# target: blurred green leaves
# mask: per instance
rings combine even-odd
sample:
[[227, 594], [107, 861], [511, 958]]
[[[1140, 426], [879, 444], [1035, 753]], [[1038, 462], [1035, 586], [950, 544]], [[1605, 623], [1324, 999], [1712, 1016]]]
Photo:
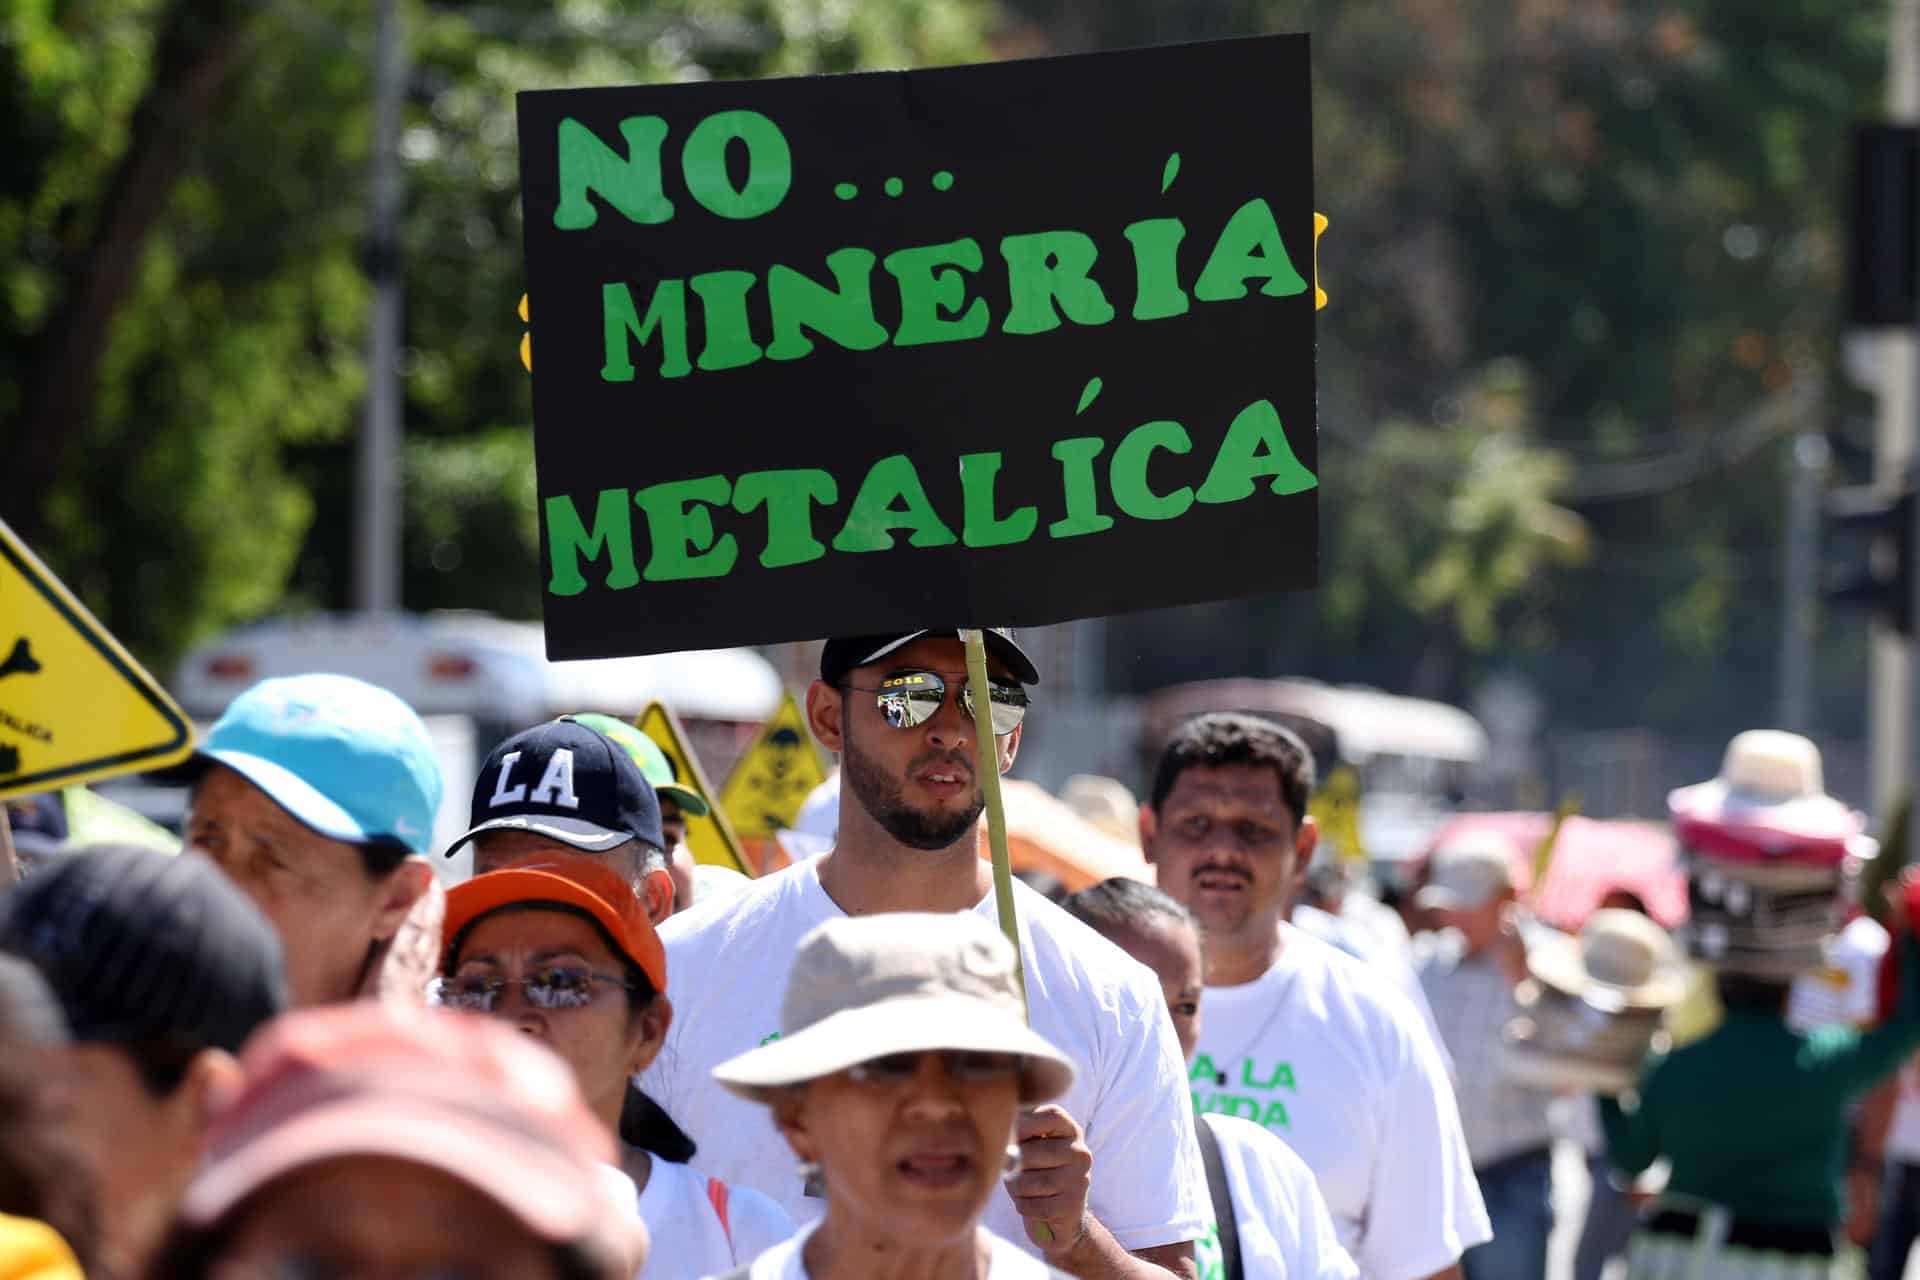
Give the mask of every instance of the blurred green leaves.
[[[39, 551], [141, 657], [162, 669], [188, 644], [216, 628], [291, 605], [343, 606], [349, 594], [354, 442], [361, 409], [369, 289], [364, 276], [374, 25], [364, 0], [16, 0], [0, 9], [0, 455], [17, 460], [0, 481], [0, 514], [34, 531]], [[528, 378], [516, 355], [522, 275], [513, 94], [525, 88], [902, 66], [980, 58], [987, 8], [976, 0], [683, 0], [643, 5], [601, 0], [416, 1], [405, 6], [414, 70], [400, 149], [406, 166], [404, 411], [405, 599], [410, 607], [464, 606], [533, 617], [538, 607]], [[101, 344], [98, 368], [73, 419], [29, 434], [22, 391], [42, 359], [69, 283], [92, 251], [132, 253], [136, 275]], [[94, 246], [107, 188], [124, 164], [141, 104], [177, 115], [187, 153], [142, 244]], [[211, 111], [192, 118], [156, 68], [156, 44], [172, 18], [239, 39]]]

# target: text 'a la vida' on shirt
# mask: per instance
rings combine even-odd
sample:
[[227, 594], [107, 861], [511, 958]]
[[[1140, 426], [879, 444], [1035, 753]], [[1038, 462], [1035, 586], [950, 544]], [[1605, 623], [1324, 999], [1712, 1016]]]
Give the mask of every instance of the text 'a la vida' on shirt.
[[[1020, 882], [1014, 884], [1032, 1029], [1073, 1058], [1080, 1071], [1072, 1091], [1055, 1102], [1080, 1125], [1093, 1156], [1089, 1210], [1124, 1249], [1134, 1251], [1199, 1239], [1211, 1217], [1178, 1043], [1155, 975], [1111, 943]], [[777, 1036], [786, 977], [801, 937], [822, 923], [845, 915], [821, 886], [816, 859], [759, 879], [725, 901], [697, 905], [661, 925], [674, 1016], [663, 1051], [642, 1078], [643, 1087], [699, 1144], [694, 1166], [729, 1183], [761, 1190], [802, 1224], [818, 1219], [825, 1201], [806, 1194], [795, 1156], [765, 1107], [734, 1097], [711, 1080], [713, 1066]], [[1009, 1194], [996, 1189], [982, 1221], [992, 1232], [1032, 1250]], [[974, 910], [992, 921], [996, 907], [990, 893]]]
[[1289, 925], [1284, 925], [1280, 957], [1262, 977], [1244, 985], [1204, 989], [1199, 1046], [1189, 1069], [1195, 1108], [1256, 1122], [1286, 1142], [1314, 1173], [1343, 1244], [1368, 1280], [1418, 1280], [1445, 1268], [1492, 1233], [1471, 1165], [1451, 1084], [1431, 1038], [1407, 999], [1363, 963]]

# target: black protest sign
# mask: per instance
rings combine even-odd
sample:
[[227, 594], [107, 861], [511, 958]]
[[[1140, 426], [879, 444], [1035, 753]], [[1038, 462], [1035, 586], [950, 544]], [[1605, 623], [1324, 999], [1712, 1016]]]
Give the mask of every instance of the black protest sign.
[[1317, 565], [1312, 188], [1307, 37], [1277, 37], [905, 73], [521, 93], [519, 108], [547, 642], [551, 657], [580, 658], [947, 625], [1026, 625], [1314, 585]]

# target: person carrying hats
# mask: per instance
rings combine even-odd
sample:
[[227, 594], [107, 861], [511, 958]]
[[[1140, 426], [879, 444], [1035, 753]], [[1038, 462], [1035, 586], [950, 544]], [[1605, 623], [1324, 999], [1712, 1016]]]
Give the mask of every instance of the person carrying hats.
[[1850, 1106], [1920, 1045], [1920, 948], [1906, 927], [1904, 901], [1889, 903], [1901, 934], [1894, 944], [1902, 961], [1890, 1017], [1869, 1031], [1840, 1027], [1799, 1030], [1785, 1018], [1792, 975], [1819, 959], [1859, 830], [1843, 807], [1819, 790], [1818, 750], [1798, 736], [1765, 731], [1736, 737], [1720, 778], [1670, 796], [1677, 835], [1689, 861], [1694, 952], [1714, 963], [1725, 1020], [1707, 1036], [1648, 1061], [1631, 1093], [1599, 1103], [1613, 1166], [1634, 1175], [1663, 1155], [1672, 1163], [1666, 1192], [1628, 1245], [1631, 1280], [1709, 1280], [1765, 1274], [1784, 1280], [1832, 1276], [1843, 1203]]
[[50, 988], [67, 1025], [71, 1043], [48, 1051], [42, 1104], [63, 1124], [67, 1144], [90, 1183], [98, 1215], [98, 1240], [88, 1274], [109, 1279], [141, 1276], [200, 1160], [205, 1114], [234, 1078], [234, 1056], [253, 1032], [288, 1007], [280, 945], [270, 925], [247, 898], [206, 861], [121, 845], [73, 850], [0, 897], [0, 950], [31, 962]]
[[616, 1198], [600, 1164], [613, 1155], [611, 1138], [585, 1107], [567, 1066], [531, 1039], [490, 1021], [427, 1009], [368, 1001], [291, 1013], [253, 1038], [240, 1057], [240, 1080], [208, 1124], [206, 1161], [187, 1188], [174, 1226], [147, 1280], [198, 1280], [202, 1277], [458, 1276], [465, 1280], [626, 1280], [646, 1259], [645, 1230]]
[[194, 785], [183, 834], [188, 851], [211, 859], [262, 910], [281, 938], [292, 1001], [296, 1007], [347, 1000], [363, 992], [434, 879], [426, 860], [443, 785], [433, 744], [421, 719], [394, 694], [346, 675], [310, 674], [261, 681], [235, 699], [176, 775]]
[[1530, 980], [1519, 989], [1521, 1011], [1504, 1033], [1506, 1070], [1511, 1077], [1563, 1092], [1576, 1089], [1569, 1127], [1585, 1151], [1591, 1189], [1574, 1259], [1572, 1280], [1598, 1280], [1607, 1264], [1626, 1250], [1636, 1217], [1629, 1190], [1613, 1175], [1598, 1114], [1598, 1097], [1630, 1088], [1650, 1047], [1667, 1039], [1664, 1013], [1684, 1000], [1689, 986], [1680, 956], [1667, 932], [1644, 912], [1632, 891], [1617, 889], [1606, 894], [1605, 905], [1587, 919], [1577, 937], [1557, 933], [1531, 947], [1526, 960]]
[[[696, 1167], [767, 1193], [799, 1223], [817, 1217], [825, 1205], [805, 1178], [795, 1175], [781, 1139], [750, 1106], [714, 1083], [710, 1070], [780, 1031], [779, 991], [767, 975], [787, 972], [800, 939], [829, 921], [890, 911], [957, 912], [995, 920], [991, 869], [980, 856], [979, 821], [984, 808], [973, 708], [986, 701], [998, 769], [1012, 768], [1037, 671], [1009, 631], [985, 631], [988, 689], [972, 688], [962, 642], [954, 632], [925, 631], [830, 640], [806, 699], [810, 730], [840, 757], [841, 799], [834, 848], [676, 915], [662, 926], [676, 1014], [668, 1045], [645, 1075], [648, 1093], [703, 1142]], [[1035, 1030], [1080, 1065], [1075, 1085], [1058, 1099], [1021, 1112], [1022, 1171], [985, 1206], [987, 1226], [1070, 1274], [1087, 1278], [1193, 1276], [1193, 1243], [1206, 1230], [1206, 1193], [1179, 1047], [1153, 975], [1043, 897], [1017, 881], [1013, 886], [1028, 1007]]]
[[787, 982], [776, 1036], [712, 1069], [713, 1078], [732, 1094], [763, 1106], [805, 1172], [824, 1189], [821, 1219], [727, 1276], [727, 1280], [1032, 1280], [1063, 1275], [980, 1225], [999, 1183], [1017, 1171], [1022, 1151], [1016, 1140], [1019, 1108], [1057, 1098], [1071, 1086], [1076, 1072], [1070, 1059], [1024, 1024], [1013, 948], [988, 922], [969, 914], [897, 913], [828, 921], [801, 938]]
[[750, 1189], [732, 1189], [645, 1149], [646, 1137], [622, 1126], [623, 1113], [632, 1115], [630, 1078], [657, 1056], [672, 1018], [663, 949], [642, 905], [624, 878], [603, 863], [578, 853], [540, 854], [470, 879], [449, 892], [443, 974], [435, 992], [441, 1005], [499, 1018], [550, 1047], [568, 1063], [589, 1109], [609, 1131], [623, 1136], [617, 1164], [638, 1189], [637, 1211], [653, 1237], [651, 1275], [683, 1277], [727, 1269], [791, 1234], [793, 1222], [776, 1204]]

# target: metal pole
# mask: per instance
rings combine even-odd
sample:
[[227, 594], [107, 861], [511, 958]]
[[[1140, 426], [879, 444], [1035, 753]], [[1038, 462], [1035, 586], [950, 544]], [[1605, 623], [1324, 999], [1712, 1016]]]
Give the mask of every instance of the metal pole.
[[399, 125], [407, 75], [404, 33], [398, 0], [379, 0], [370, 222], [367, 268], [375, 289], [367, 351], [368, 390], [358, 456], [354, 605], [359, 610], [394, 610], [400, 607], [401, 540], [399, 450], [401, 432], [398, 363], [402, 322], [402, 283], [399, 259], [399, 225], [402, 202], [402, 174], [398, 152]]
[[1788, 522], [1783, 605], [1778, 725], [1803, 734], [1811, 728], [1811, 689], [1814, 654], [1820, 494], [1830, 449], [1823, 434], [1804, 430], [1793, 439], [1789, 462]]
[[[1912, 669], [1908, 644], [1886, 624], [1876, 623], [1871, 627], [1869, 720], [1871, 806], [1882, 822], [1890, 818], [1910, 775], [1911, 724], [1914, 715]], [[1891, 491], [1901, 482], [1914, 451], [1916, 400], [1916, 360], [1920, 358], [1920, 338], [1911, 324], [1882, 332], [1875, 440], [1875, 483]], [[1920, 0], [1892, 0], [1888, 62], [1887, 114], [1893, 123], [1920, 122]]]

